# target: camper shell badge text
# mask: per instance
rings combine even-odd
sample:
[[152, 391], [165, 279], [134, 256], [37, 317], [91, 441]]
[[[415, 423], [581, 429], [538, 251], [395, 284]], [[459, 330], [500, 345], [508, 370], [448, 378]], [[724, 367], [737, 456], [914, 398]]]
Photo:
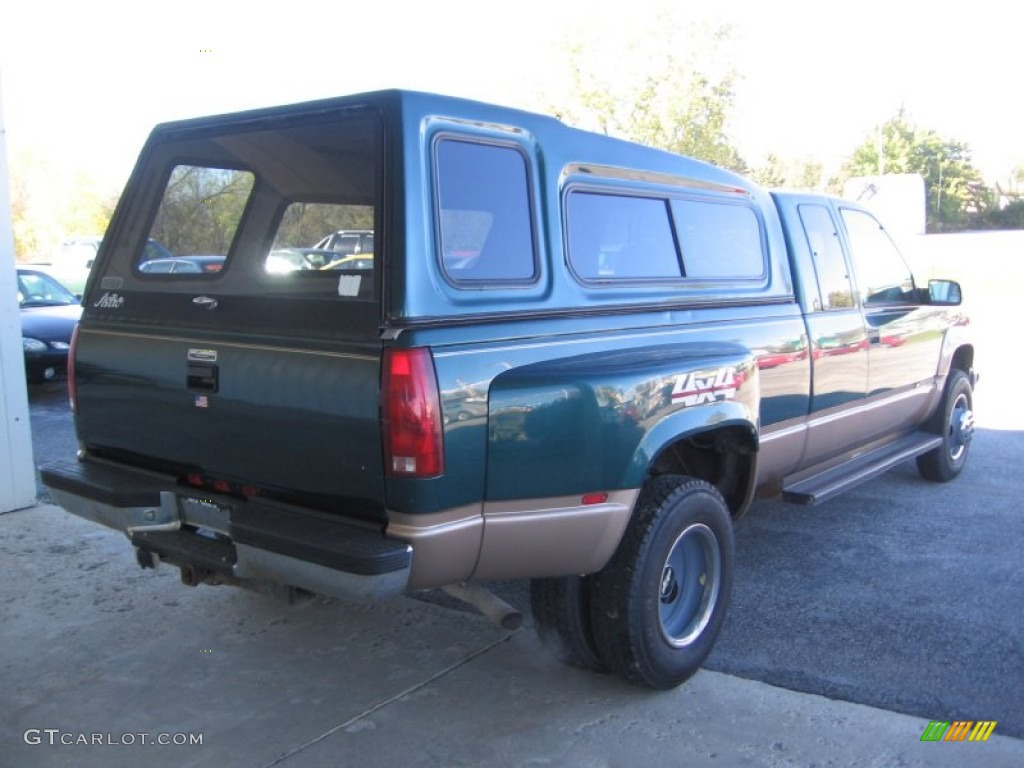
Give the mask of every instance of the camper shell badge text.
[[124, 298], [115, 292], [105, 292], [99, 300], [92, 305], [96, 308], [107, 309], [119, 309], [124, 303]]

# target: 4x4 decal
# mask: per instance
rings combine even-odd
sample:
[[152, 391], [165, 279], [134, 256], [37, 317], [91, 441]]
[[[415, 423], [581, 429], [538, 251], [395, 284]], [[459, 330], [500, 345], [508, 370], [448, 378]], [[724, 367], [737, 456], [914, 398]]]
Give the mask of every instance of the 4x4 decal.
[[726, 400], [734, 398], [741, 379], [737, 376], [735, 367], [725, 367], [710, 371], [698, 371], [677, 375], [671, 398], [674, 403], [680, 403], [686, 407]]

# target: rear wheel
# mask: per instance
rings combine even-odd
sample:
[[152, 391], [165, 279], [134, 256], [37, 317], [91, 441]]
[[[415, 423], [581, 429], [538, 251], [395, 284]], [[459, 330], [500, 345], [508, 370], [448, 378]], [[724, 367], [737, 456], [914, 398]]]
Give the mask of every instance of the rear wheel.
[[603, 570], [593, 576], [592, 607], [594, 635], [598, 653], [611, 670], [634, 682], [661, 690], [677, 686], [695, 673], [709, 654], [723, 624], [732, 584], [734, 540], [728, 508], [719, 491], [706, 482], [678, 476], [661, 476], [650, 480], [642, 491], [629, 527], [613, 558]]
[[543, 644], [564, 663], [593, 672], [607, 672], [607, 667], [598, 655], [594, 641], [591, 623], [590, 590], [590, 578], [585, 576], [569, 576], [557, 578], [535, 579], [531, 581], [531, 608], [537, 632]]
[[963, 370], [952, 369], [948, 378], [943, 403], [925, 428], [943, 437], [943, 444], [917, 458], [919, 473], [926, 479], [938, 482], [946, 482], [956, 477], [962, 470], [966, 462], [974, 431], [973, 394], [969, 378]]

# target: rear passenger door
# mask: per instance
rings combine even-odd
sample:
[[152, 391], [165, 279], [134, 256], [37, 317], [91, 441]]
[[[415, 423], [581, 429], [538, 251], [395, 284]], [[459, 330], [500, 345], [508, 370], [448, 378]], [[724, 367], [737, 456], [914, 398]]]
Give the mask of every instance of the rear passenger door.
[[797, 208], [811, 252], [817, 278], [818, 296], [807, 317], [814, 362], [814, 387], [810, 411], [819, 412], [864, 398], [867, 394], [868, 372], [867, 354], [868, 336], [863, 316], [857, 305], [850, 269], [831, 210], [827, 206], [819, 204], [802, 204]]

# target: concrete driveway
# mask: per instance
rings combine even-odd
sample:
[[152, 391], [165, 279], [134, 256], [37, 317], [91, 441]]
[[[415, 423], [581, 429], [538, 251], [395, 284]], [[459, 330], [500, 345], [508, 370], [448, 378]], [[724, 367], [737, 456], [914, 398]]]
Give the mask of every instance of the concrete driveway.
[[1024, 765], [1024, 742], [995, 733], [986, 743], [920, 742], [929, 721], [705, 671], [674, 692], [656, 693], [629, 686], [615, 678], [578, 672], [551, 661], [531, 631], [505, 632], [472, 613], [408, 598], [368, 608], [321, 600], [298, 607], [230, 588], [184, 588], [169, 567], [156, 574], [136, 568], [124, 538], [46, 505], [0, 516], [0, 546], [6, 577], [0, 583], [0, 644], [3, 648], [0, 737], [0, 766], [443, 766], [823, 765], [922, 766], [978, 764], [1013, 767]]

